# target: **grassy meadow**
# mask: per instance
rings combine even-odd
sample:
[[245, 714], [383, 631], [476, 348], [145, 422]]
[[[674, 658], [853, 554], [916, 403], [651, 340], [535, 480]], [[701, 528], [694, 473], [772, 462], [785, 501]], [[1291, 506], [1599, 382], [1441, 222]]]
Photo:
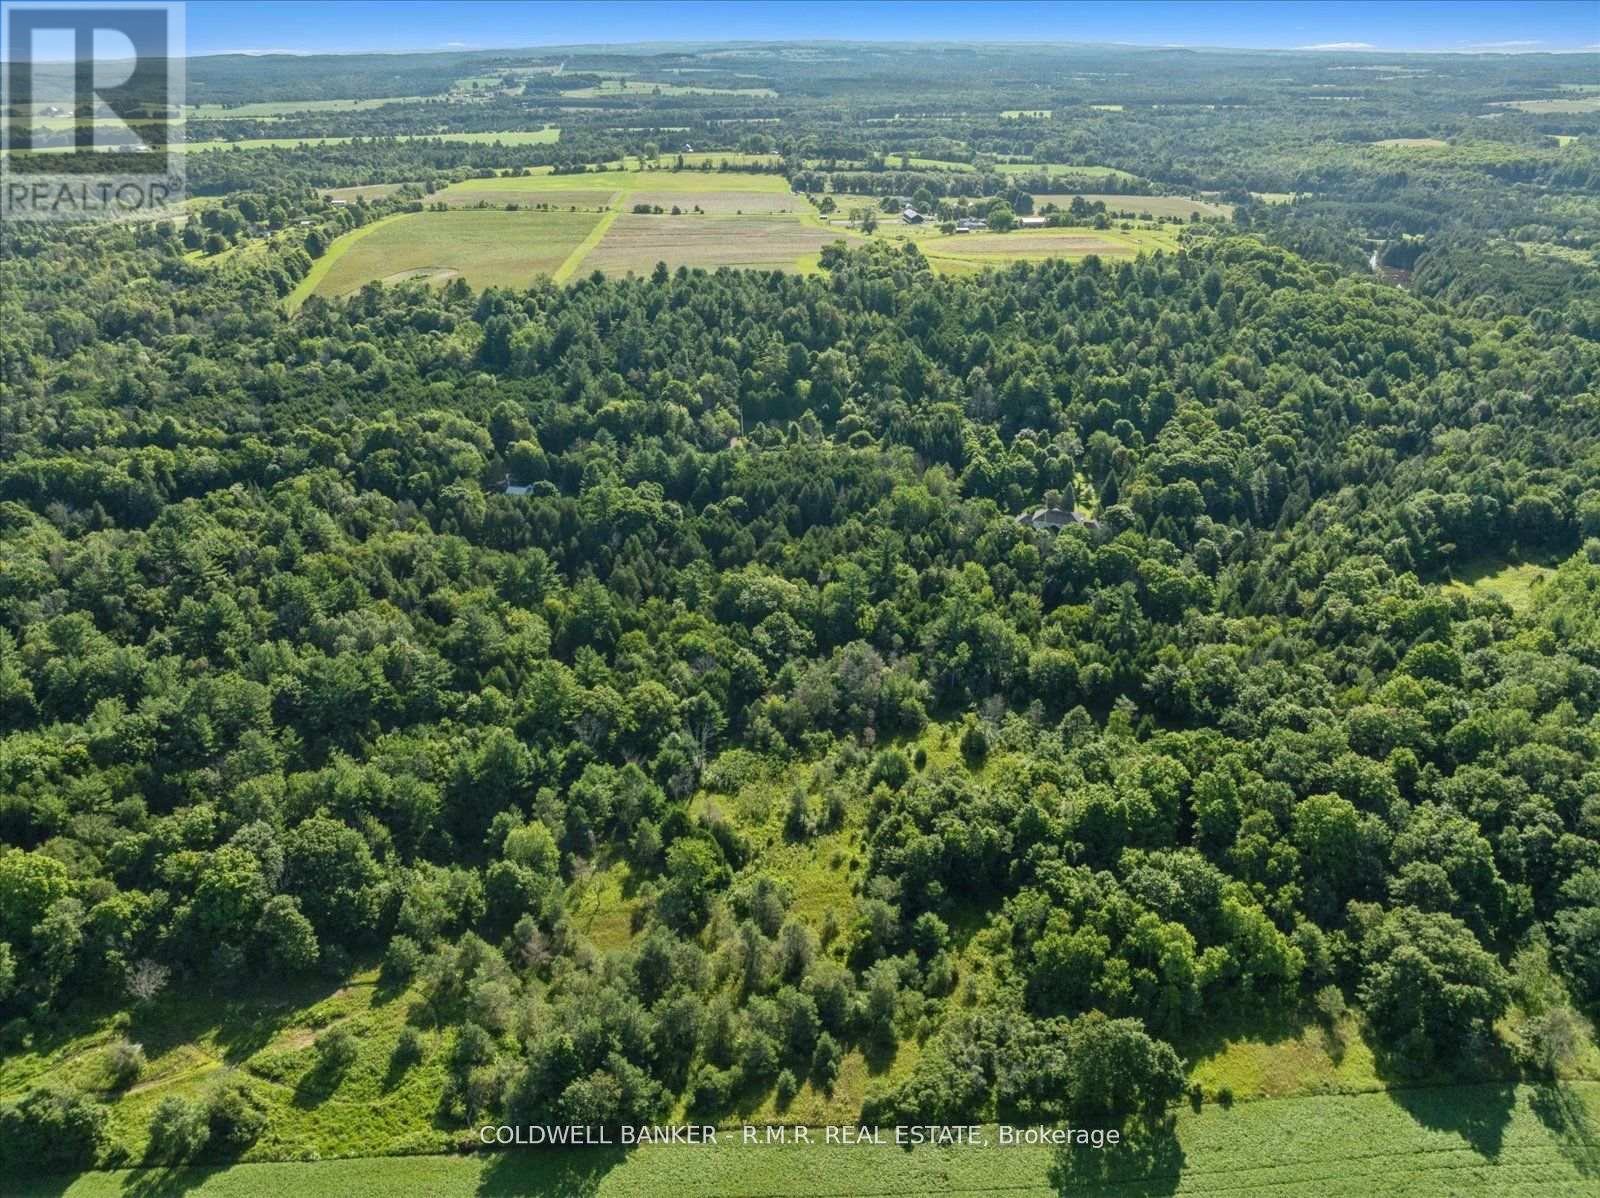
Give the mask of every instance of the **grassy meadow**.
[[[560, 132], [559, 127], [551, 126], [542, 129], [499, 132], [474, 132], [418, 135], [401, 135], [394, 140], [437, 140], [469, 143], [514, 145], [553, 144], [559, 140]], [[357, 139], [347, 136], [315, 138], [261, 138], [230, 141], [212, 140], [188, 141], [182, 148], [188, 152], [205, 152], [236, 149], [243, 150], [274, 148], [290, 148], [302, 145], [315, 146], [342, 145]]]
[[1530, 610], [1538, 589], [1555, 571], [1551, 567], [1529, 563], [1507, 563], [1492, 559], [1479, 559], [1455, 568], [1450, 586], [1471, 595], [1486, 594], [1504, 601], [1515, 612], [1522, 614]]
[[1103, 165], [1024, 162], [1014, 162], [998, 163], [995, 168], [998, 173], [1009, 175], [1037, 175], [1111, 178], [1132, 180], [1135, 176], [1125, 171]]
[[817, 254], [824, 246], [841, 238], [844, 234], [788, 216], [697, 216], [639, 215], [626, 212], [619, 214], [596, 245], [577, 267], [583, 273], [598, 269], [608, 274], [647, 273], [660, 261], [673, 268], [684, 266], [712, 269], [723, 266], [802, 270], [802, 260]]
[[459, 276], [476, 288], [492, 286], [523, 287], [540, 275], [554, 275], [600, 219], [592, 212], [505, 210], [491, 208], [412, 213], [393, 221], [342, 249], [313, 290], [318, 294], [333, 296], [351, 293], [370, 281], [398, 282], [416, 279], [442, 283]]
[[1104, 258], [1130, 258], [1157, 251], [1174, 252], [1179, 244], [1178, 228], [1169, 224], [1100, 230], [1069, 226], [1020, 230], [1005, 233], [980, 233], [941, 235], [920, 239], [917, 244], [934, 268], [942, 273], [963, 273], [1016, 261], [1036, 261], [1057, 257], [1073, 259], [1094, 255]]
[[1066, 209], [1078, 194], [1088, 202], [1104, 202], [1109, 211], [1132, 211], [1150, 217], [1180, 217], [1186, 219], [1195, 214], [1203, 218], [1232, 216], [1233, 206], [1225, 203], [1174, 196], [1148, 196], [1105, 193], [1054, 193], [1034, 195], [1036, 211], [1046, 203], [1054, 203]]

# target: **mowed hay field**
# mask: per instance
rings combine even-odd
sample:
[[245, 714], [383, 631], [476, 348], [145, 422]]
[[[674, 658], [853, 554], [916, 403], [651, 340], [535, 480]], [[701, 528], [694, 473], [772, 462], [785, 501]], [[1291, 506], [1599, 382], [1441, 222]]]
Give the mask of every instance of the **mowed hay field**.
[[432, 198], [453, 205], [468, 206], [479, 202], [595, 206], [609, 206], [626, 211], [639, 202], [658, 205], [669, 211], [675, 205], [689, 212], [698, 205], [704, 213], [787, 213], [807, 211], [810, 207], [803, 198], [794, 194], [783, 177], [775, 174], [688, 170], [616, 170], [557, 175], [547, 173], [466, 180], [443, 189]]
[[[291, 311], [310, 295], [345, 296], [369, 282], [446, 281], [460, 276], [474, 286], [525, 286], [540, 274], [562, 282], [596, 270], [613, 275], [649, 273], [657, 263], [712, 270], [720, 266], [813, 271], [824, 245], [861, 236], [838, 225], [824, 225], [781, 176], [763, 173], [618, 169], [567, 175], [544, 173], [474, 179], [452, 184], [428, 197], [449, 209], [390, 217], [337, 239], [288, 299]], [[879, 236], [914, 238], [937, 270], [947, 273], [969, 272], [1010, 261], [1095, 255], [1114, 259], [1178, 247], [1178, 227], [1165, 225], [1099, 230], [1081, 227], [1018, 230], [1009, 234], [941, 235], [931, 227], [909, 228], [885, 221]], [[1157, 204], [1174, 212], [1224, 210], [1200, 201], [1155, 197]], [[661, 213], [634, 213], [635, 205], [659, 206]], [[1152, 197], [1104, 197], [1131, 203]]]
[[[498, 132], [458, 132], [439, 134], [404, 134], [393, 137], [396, 141], [430, 140], [457, 143], [517, 145], [553, 144], [559, 141], [560, 129], [553, 126], [541, 129]], [[347, 144], [357, 139], [351, 136], [240, 139], [235, 141], [211, 140], [192, 140], [175, 148], [192, 152], [207, 152], [307, 146], [330, 146]]]
[[672, 268], [681, 266], [711, 268], [725, 266], [800, 270], [825, 246], [846, 236], [842, 231], [803, 222], [792, 216], [699, 216], [641, 215], [625, 212], [617, 216], [596, 245], [576, 266], [577, 275], [599, 270], [609, 274], [646, 274], [660, 261]]
[[616, 1198], [868, 1198], [952, 1193], [1035, 1198], [1076, 1194], [1098, 1198], [1269, 1194], [1279, 1198], [1414, 1198], [1425, 1195], [1494, 1198], [1600, 1195], [1600, 1083], [1538, 1086], [1464, 1086], [1385, 1093], [1269, 1100], [1223, 1108], [1182, 1109], [1170, 1128], [1149, 1134], [1131, 1148], [1067, 1154], [1050, 1146], [997, 1146], [995, 1128], [984, 1128], [985, 1146], [903, 1149], [890, 1144], [744, 1144], [738, 1130], [719, 1132], [716, 1144], [547, 1151], [532, 1149], [469, 1157], [425, 1156], [111, 1172], [12, 1185], [14, 1198], [132, 1198], [136, 1195], [182, 1194], [200, 1198], [354, 1198], [573, 1195]]
[[1191, 199], [1186, 197], [1127, 195], [1100, 193], [1068, 193], [1064, 194], [1040, 194], [1034, 196], [1036, 212], [1045, 204], [1052, 203], [1063, 209], [1068, 208], [1075, 196], [1080, 195], [1087, 202], [1104, 202], [1109, 211], [1130, 211], [1154, 217], [1177, 216], [1187, 219], [1196, 212], [1202, 217], [1227, 217], [1232, 215], [1233, 206], [1225, 203]]
[[1419, 148], [1426, 149], [1447, 148], [1450, 144], [1443, 139], [1427, 137], [1420, 138], [1393, 138], [1380, 140], [1370, 143], [1376, 146], [1394, 148]]
[[1104, 258], [1127, 258], [1158, 250], [1173, 252], [1178, 248], [1178, 227], [1169, 225], [1138, 228], [1098, 230], [1082, 227], [1067, 227], [1023, 230], [1006, 233], [980, 233], [945, 235], [918, 239], [918, 247], [937, 271], [957, 274], [1011, 261], [1036, 261], [1049, 258], [1081, 258], [1092, 254]]
[[383, 225], [344, 250], [315, 287], [315, 293], [330, 296], [345, 295], [372, 281], [398, 282], [417, 277], [440, 283], [460, 276], [476, 288], [492, 286], [522, 287], [539, 275], [553, 275], [595, 226], [600, 217], [595, 212], [463, 210], [411, 214]]

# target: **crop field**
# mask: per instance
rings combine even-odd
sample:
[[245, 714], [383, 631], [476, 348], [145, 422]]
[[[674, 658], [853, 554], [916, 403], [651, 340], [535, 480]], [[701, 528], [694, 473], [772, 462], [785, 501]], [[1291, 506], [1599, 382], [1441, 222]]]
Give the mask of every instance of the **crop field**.
[[1068, 1195], [1121, 1198], [1267, 1193], [1288, 1198], [1359, 1194], [1364, 1198], [1406, 1198], [1426, 1194], [1495, 1198], [1600, 1195], [1600, 1084], [1574, 1083], [1536, 1086], [1480, 1085], [1358, 1095], [1308, 1097], [1181, 1110], [1169, 1126], [1146, 1132], [1124, 1148], [1070, 1152], [1048, 1146], [999, 1146], [996, 1128], [983, 1127], [981, 1146], [897, 1148], [886, 1128], [884, 1144], [746, 1144], [740, 1131], [720, 1131], [714, 1145], [506, 1152], [468, 1156], [424, 1156], [105, 1172], [21, 1184], [10, 1191], [17, 1198], [115, 1198], [180, 1193], [198, 1198], [376, 1198], [423, 1193], [438, 1197], [555, 1195], [709, 1198], [733, 1193], [759, 1198], [886, 1198], [939, 1192], [1031, 1198]]
[[453, 208], [475, 207], [482, 205], [501, 207], [512, 204], [528, 207], [539, 205], [562, 208], [573, 206], [589, 209], [607, 209], [624, 194], [620, 190], [582, 187], [562, 188], [526, 185], [529, 180], [507, 178], [502, 180], [473, 180], [468, 183], [499, 184], [494, 186], [471, 186], [467, 183], [458, 183], [439, 190], [426, 198], [429, 204], [441, 202]]
[[1039, 194], [1034, 196], [1036, 208], [1046, 203], [1054, 203], [1063, 208], [1070, 206], [1075, 195], [1082, 194], [1082, 198], [1091, 203], [1101, 201], [1112, 211], [1131, 211], [1150, 216], [1178, 216], [1186, 219], [1197, 212], [1201, 217], [1230, 216], [1234, 208], [1230, 204], [1170, 196], [1144, 196], [1101, 193], [1072, 193], [1068, 194]]
[[697, 206], [706, 214], [763, 214], [808, 212], [810, 204], [789, 190], [786, 180], [775, 174], [688, 170], [616, 170], [578, 174], [537, 174], [474, 179], [451, 185], [431, 197], [456, 207], [481, 203], [594, 207], [610, 207], [625, 212], [641, 202], [659, 206], [668, 211], [675, 206], [689, 213]]
[[[563, 282], [581, 270], [647, 273], [657, 262], [711, 268], [726, 266], [812, 270], [822, 246], [851, 234], [822, 225], [780, 176], [706, 171], [618, 170], [559, 176], [548, 173], [475, 179], [451, 185], [429, 198], [450, 205], [450, 211], [391, 216], [337, 239], [286, 301], [293, 311], [311, 294], [345, 295], [369, 282], [444, 281], [462, 276], [475, 286], [523, 286], [542, 273]], [[632, 206], [647, 203], [669, 210], [661, 215], [633, 214]], [[363, 189], [347, 189], [338, 198], [352, 198]], [[675, 205], [683, 215], [669, 215]]]
[[[469, 143], [515, 145], [552, 144], [559, 140], [560, 132], [559, 127], [551, 126], [542, 129], [499, 132], [480, 132], [416, 135], [402, 135], [395, 140], [438, 140]], [[233, 149], [244, 150], [268, 148], [290, 148], [302, 145], [319, 146], [348, 144], [355, 138], [346, 136], [316, 138], [262, 138], [231, 141], [208, 140], [187, 142], [181, 148], [189, 152], [202, 152]]]
[[538, 201], [547, 192], [620, 193], [627, 203], [638, 202], [627, 198], [630, 192], [645, 190], [691, 197], [714, 192], [736, 192], [790, 195], [788, 182], [781, 175], [751, 172], [728, 172], [712, 170], [650, 170], [621, 169], [570, 174], [535, 173], [522, 176], [505, 175], [492, 178], [476, 178], [453, 184], [437, 194], [448, 200], [463, 195], [480, 192], [513, 192]]
[[1495, 102], [1495, 106], [1509, 108], [1525, 113], [1536, 114], [1576, 114], [1600, 112], [1600, 96], [1581, 95], [1568, 99], [1539, 99]]
[[697, 206], [707, 214], [746, 214], [799, 213], [812, 211], [811, 205], [803, 197], [792, 192], [758, 191], [708, 191], [692, 195], [692, 201], [682, 190], [642, 188], [626, 194], [626, 206], [643, 203], [660, 206], [668, 210], [675, 205], [686, 209]]
[[712, 269], [725, 266], [804, 270], [822, 247], [845, 236], [842, 231], [804, 222], [792, 216], [645, 216], [624, 212], [616, 217], [597, 245], [577, 265], [578, 274], [600, 269], [608, 274], [648, 273], [659, 260], [671, 267], [684, 266]]
[[368, 110], [390, 104], [415, 103], [427, 100], [438, 100], [439, 97], [405, 96], [401, 97], [357, 99], [333, 99], [262, 102], [228, 105], [203, 103], [189, 106], [184, 113], [191, 120], [271, 117], [310, 112], [340, 112]]
[[405, 184], [397, 183], [382, 183], [339, 188], [327, 189], [322, 194], [331, 198], [353, 201], [359, 198], [374, 199], [390, 195], [399, 190]]
[[893, 169], [903, 169], [966, 173], [973, 173], [977, 168], [969, 162], [920, 156], [912, 154], [891, 153], [885, 156], [886, 163]]
[[1449, 143], [1442, 139], [1427, 137], [1421, 138], [1393, 138], [1380, 140], [1370, 143], [1376, 146], [1394, 148], [1448, 148]]
[[315, 287], [317, 295], [344, 295], [371, 281], [397, 282], [418, 279], [441, 283], [460, 276], [476, 287], [526, 285], [539, 275], [553, 275], [598, 221], [594, 213], [482, 210], [410, 213], [359, 239], [341, 254]]
[[1035, 261], [1053, 257], [1080, 258], [1091, 254], [1106, 258], [1129, 258], [1159, 249], [1171, 252], [1178, 248], [1177, 232], [1170, 226], [1149, 228], [1098, 230], [1080, 227], [1063, 227], [1010, 232], [943, 235], [918, 240], [919, 247], [936, 269], [946, 273], [959, 273], [1014, 261]]
[[1044, 174], [1050, 176], [1062, 175], [1127, 179], [1136, 178], [1128, 172], [1102, 165], [1053, 163], [1009, 162], [996, 165], [996, 171], [1003, 174], [1018, 175], [1029, 175]]
[[672, 97], [677, 96], [709, 96], [776, 97], [777, 92], [768, 87], [727, 88], [633, 80], [603, 80], [599, 86], [566, 90], [561, 93], [565, 98], [603, 98], [627, 95]]

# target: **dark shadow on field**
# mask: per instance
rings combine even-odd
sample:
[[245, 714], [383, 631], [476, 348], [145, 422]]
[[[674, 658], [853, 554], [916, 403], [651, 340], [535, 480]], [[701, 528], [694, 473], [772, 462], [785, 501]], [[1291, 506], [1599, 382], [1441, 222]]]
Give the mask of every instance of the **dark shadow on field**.
[[559, 1151], [510, 1150], [496, 1154], [483, 1172], [477, 1192], [483, 1198], [587, 1198], [595, 1193], [607, 1175], [626, 1161], [627, 1153], [623, 1148], [614, 1146]]
[[1558, 1149], [1583, 1178], [1590, 1179], [1600, 1178], [1600, 1131], [1580, 1097], [1570, 1087], [1559, 1081], [1547, 1081], [1536, 1086], [1531, 1101], [1532, 1110], [1555, 1139]]
[[42, 1175], [23, 1177], [13, 1177], [8, 1180], [13, 1189], [6, 1191], [9, 1198], [60, 1198], [79, 1177], [79, 1174], [61, 1174], [59, 1175]]
[[1203, 1022], [1172, 1040], [1173, 1047], [1183, 1059], [1191, 1063], [1205, 1060], [1221, 1052], [1232, 1042], [1247, 1040], [1273, 1045], [1297, 1040], [1321, 1023], [1308, 1006], [1264, 1001], [1251, 995], [1234, 995], [1228, 1003], [1219, 1003], [1208, 1007]]
[[1435, 1087], [1396, 1088], [1389, 1091], [1389, 1097], [1419, 1124], [1433, 1130], [1452, 1133], [1464, 1139], [1475, 1152], [1488, 1159], [1497, 1158], [1502, 1150], [1505, 1130], [1511, 1119], [1516, 1099], [1515, 1084], [1509, 1080], [1479, 1084], [1459, 1084]]
[[143, 1045], [147, 1055], [153, 1059], [182, 1045], [210, 1040], [219, 1047], [224, 1063], [236, 1066], [263, 1049], [287, 1028], [294, 1026], [304, 1009], [328, 999], [347, 986], [363, 984], [318, 978], [290, 979], [206, 994], [199, 991], [205, 980], [186, 982], [154, 1002], [133, 1006], [126, 1037]]
[[899, 1049], [898, 1041], [888, 1037], [869, 1036], [860, 1042], [859, 1047], [864, 1059], [869, 1077], [877, 1077], [887, 1074], [893, 1064]]
[[304, 1109], [319, 1106], [333, 1094], [349, 1069], [319, 1061], [304, 1073], [294, 1087], [292, 1102], [294, 1106]]
[[122, 1192], [125, 1198], [177, 1198], [201, 1187], [226, 1169], [192, 1166], [181, 1166], [169, 1168], [137, 1168], [128, 1173], [123, 1181]]
[[1060, 1195], [1088, 1194], [1098, 1198], [1162, 1198], [1177, 1192], [1186, 1158], [1176, 1134], [1176, 1119], [1169, 1114], [1151, 1123], [1131, 1125], [1122, 1143], [1114, 1147], [1067, 1146], [1057, 1150], [1047, 1173], [1048, 1183]]

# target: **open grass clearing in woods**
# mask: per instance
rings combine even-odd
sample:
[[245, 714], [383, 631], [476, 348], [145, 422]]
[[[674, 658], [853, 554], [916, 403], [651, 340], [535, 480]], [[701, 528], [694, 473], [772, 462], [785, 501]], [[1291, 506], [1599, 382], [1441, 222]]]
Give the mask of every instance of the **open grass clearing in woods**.
[[1551, 567], [1528, 563], [1508, 563], [1493, 559], [1476, 559], [1455, 568], [1452, 573], [1451, 588], [1471, 594], [1488, 594], [1500, 599], [1520, 615], [1530, 610], [1539, 587], [1555, 572]]
[[1420, 138], [1392, 138], [1380, 140], [1370, 143], [1376, 146], [1394, 148], [1447, 148], [1449, 143], [1442, 139], [1430, 137]]

